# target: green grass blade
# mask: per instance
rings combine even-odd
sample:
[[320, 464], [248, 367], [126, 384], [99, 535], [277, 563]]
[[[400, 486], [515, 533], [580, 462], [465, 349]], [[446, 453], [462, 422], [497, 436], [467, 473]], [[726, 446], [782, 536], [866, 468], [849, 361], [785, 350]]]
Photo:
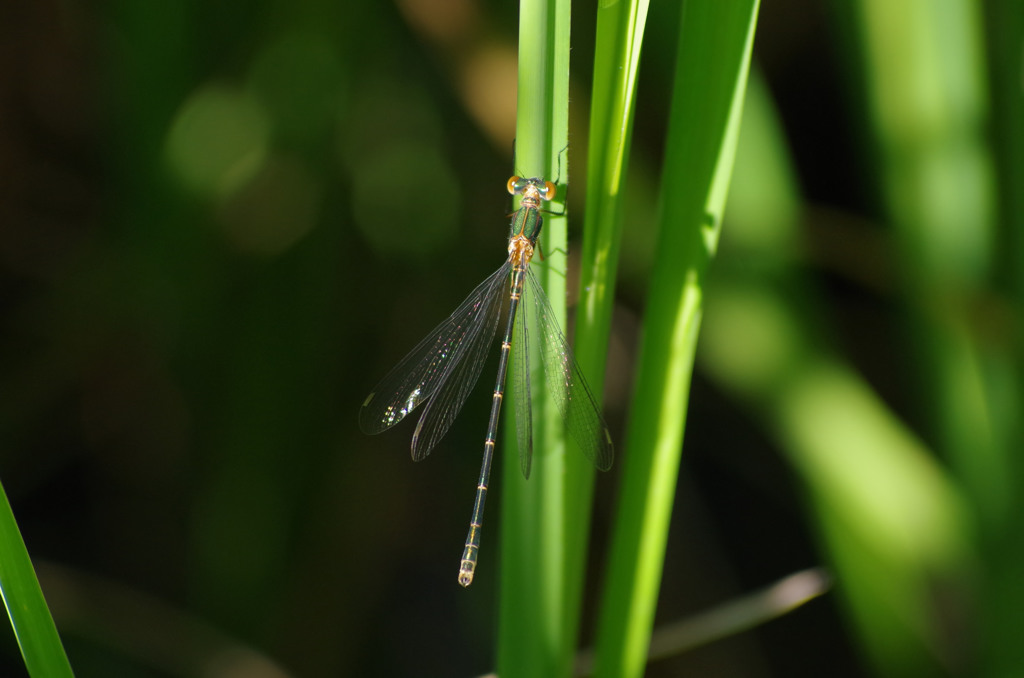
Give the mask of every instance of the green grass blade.
[[[506, 424], [502, 502], [502, 558], [497, 666], [500, 675], [538, 677], [564, 675], [571, 665], [575, 639], [568, 636], [562, 613], [565, 566], [565, 438], [561, 418], [554, 403], [547, 398], [539, 359], [531, 362], [534, 421], [534, 464], [530, 481], [522, 479], [515, 441], [513, 408], [509, 408]], [[547, 207], [554, 212], [562, 212], [569, 171], [565, 149], [568, 135], [568, 97], [570, 0], [523, 0], [520, 6], [519, 68], [516, 145], [516, 171], [530, 177], [543, 177], [560, 183], [556, 200]], [[547, 257], [546, 264], [533, 267], [544, 287], [561, 324], [565, 324], [565, 258], [555, 250], [566, 251], [566, 217], [546, 213], [540, 246]]]
[[[615, 284], [623, 226], [622, 193], [632, 135], [637, 73], [649, 2], [645, 0], [631, 0], [598, 6], [589, 138], [585, 220], [583, 234], [575, 345], [576, 356], [594, 394], [599, 397], [603, 391]], [[566, 459], [566, 585], [562, 609], [570, 638], [577, 639], [582, 592], [584, 584], [595, 470], [582, 455], [571, 452]]]
[[648, 649], [679, 462], [692, 364], [702, 309], [702, 288], [707, 267], [716, 247], [733, 160], [758, 7], [757, 0], [723, 3], [716, 0], [695, 0], [684, 5], [662, 189], [662, 216], [656, 260], [644, 323], [644, 334], [626, 449], [623, 455], [624, 483], [613, 538], [611, 558], [599, 624], [596, 676], [642, 676]]
[[580, 305], [578, 315], [580, 330], [577, 340], [577, 356], [589, 377], [594, 374], [591, 384], [599, 393], [604, 371], [604, 361], [611, 321], [611, 298], [616, 274], [623, 219], [622, 193], [632, 135], [636, 80], [642, 39], [649, 4], [648, 0], [632, 0], [602, 5], [598, 10], [588, 155], [588, 179], [581, 278]]
[[0, 589], [15, 635], [29, 674], [34, 677], [49, 677], [74, 676], [39, 584], [30, 558], [3, 488], [0, 485]]

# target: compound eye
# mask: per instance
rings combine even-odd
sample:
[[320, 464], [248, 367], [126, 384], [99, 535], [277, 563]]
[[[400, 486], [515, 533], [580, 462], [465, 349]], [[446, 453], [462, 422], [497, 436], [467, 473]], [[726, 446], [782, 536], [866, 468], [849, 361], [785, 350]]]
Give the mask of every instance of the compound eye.
[[544, 188], [544, 192], [542, 196], [544, 200], [548, 201], [552, 200], [555, 196], [556, 190], [556, 185], [549, 181], [545, 181]]
[[511, 176], [507, 183], [507, 189], [510, 194], [515, 194], [522, 191], [522, 187], [520, 185], [521, 179], [517, 176]]

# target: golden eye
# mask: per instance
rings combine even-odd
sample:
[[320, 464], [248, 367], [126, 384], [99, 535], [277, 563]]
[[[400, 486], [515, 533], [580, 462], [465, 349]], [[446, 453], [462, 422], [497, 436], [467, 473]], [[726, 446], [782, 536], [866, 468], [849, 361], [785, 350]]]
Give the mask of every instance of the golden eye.
[[544, 193], [541, 197], [545, 200], [548, 201], [552, 200], [555, 196], [556, 190], [556, 185], [549, 181], [545, 181], [544, 188]]

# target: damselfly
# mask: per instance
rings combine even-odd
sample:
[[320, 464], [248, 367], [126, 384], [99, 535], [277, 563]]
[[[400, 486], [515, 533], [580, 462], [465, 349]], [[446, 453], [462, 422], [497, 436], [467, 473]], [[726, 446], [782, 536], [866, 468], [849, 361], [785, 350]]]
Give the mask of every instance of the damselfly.
[[[497, 329], [503, 301], [508, 300], [506, 320], [476, 496], [458, 578], [460, 585], [467, 586], [473, 581], [480, 541], [481, 526], [510, 354], [514, 350], [513, 393], [516, 415], [516, 430], [523, 476], [529, 478], [532, 456], [532, 420], [531, 416], [528, 323], [535, 322], [540, 334], [539, 349], [549, 395], [557, 405], [566, 426], [586, 457], [600, 470], [609, 470], [613, 460], [613, 446], [607, 426], [541, 287], [529, 267], [543, 223], [540, 204], [555, 197], [555, 184], [541, 179], [513, 176], [507, 183], [508, 192], [522, 196], [519, 209], [512, 216], [506, 262], [474, 290], [449, 317], [422, 340], [370, 393], [359, 412], [362, 431], [375, 435], [395, 425], [420, 405], [426, 404], [412, 437], [412, 458], [417, 461], [426, 457], [449, 429], [479, 377]], [[526, 312], [518, 313], [523, 298]]]

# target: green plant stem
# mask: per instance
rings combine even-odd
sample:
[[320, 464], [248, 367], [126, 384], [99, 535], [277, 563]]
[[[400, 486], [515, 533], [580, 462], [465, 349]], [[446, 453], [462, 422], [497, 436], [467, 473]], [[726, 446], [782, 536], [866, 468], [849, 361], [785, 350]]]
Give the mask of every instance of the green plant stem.
[[[534, 462], [531, 480], [524, 482], [516, 453], [514, 414], [510, 409], [506, 424], [502, 503], [502, 559], [497, 670], [504, 677], [539, 677], [565, 675], [571, 667], [575, 639], [568, 636], [562, 606], [565, 583], [565, 436], [558, 408], [547, 398], [539, 361], [533, 361], [531, 390], [534, 413]], [[570, 0], [522, 0], [520, 7], [519, 67], [516, 145], [516, 171], [528, 177], [543, 177], [560, 183], [555, 201], [547, 207], [555, 214], [545, 214], [540, 246], [547, 260], [535, 268], [562, 326], [565, 321], [565, 259], [566, 237], [566, 218], [562, 215], [569, 169], [566, 154], [561, 152], [567, 145]]]
[[[623, 227], [623, 187], [632, 135], [636, 84], [643, 33], [649, 4], [648, 0], [630, 0], [611, 4], [603, 4], [598, 7], [588, 153], [588, 172], [575, 343], [576, 357], [595, 395], [603, 394], [618, 259]], [[581, 455], [570, 453], [566, 459], [566, 529], [567, 551], [563, 612], [570, 639], [578, 638], [579, 616], [585, 575], [595, 470]]]
[[599, 625], [595, 676], [641, 676], [644, 670], [662, 568], [669, 518], [675, 489], [695, 346], [702, 312], [702, 289], [708, 264], [715, 251], [734, 155], [758, 6], [757, 0], [723, 3], [716, 0], [691, 0], [684, 5], [662, 190], [663, 208], [652, 286], [644, 323], [644, 335], [624, 461], [624, 483], [614, 531], [611, 558]]
[[33, 677], [59, 678], [63, 676], [74, 676], [42, 592], [28, 553], [4, 490], [0, 485], [0, 590], [28, 672]]

